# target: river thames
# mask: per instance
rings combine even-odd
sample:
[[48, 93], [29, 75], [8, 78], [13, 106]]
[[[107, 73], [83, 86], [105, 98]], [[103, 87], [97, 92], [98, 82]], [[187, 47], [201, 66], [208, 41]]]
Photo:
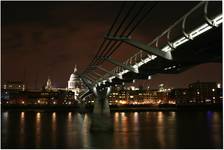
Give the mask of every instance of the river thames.
[[20, 111], [3, 111], [1, 119], [1, 142], [2, 148], [130, 148], [193, 148], [223, 148], [223, 136], [222, 138], [223, 128], [222, 122], [223, 117], [221, 111], [176, 111], [125, 112], [115, 112], [111, 113], [112, 123], [114, 127], [114, 132], [89, 132], [89, 129], [91, 121], [91, 114], [87, 113], [68, 112], [56, 111], [58, 112], [40, 110], [32, 111]]

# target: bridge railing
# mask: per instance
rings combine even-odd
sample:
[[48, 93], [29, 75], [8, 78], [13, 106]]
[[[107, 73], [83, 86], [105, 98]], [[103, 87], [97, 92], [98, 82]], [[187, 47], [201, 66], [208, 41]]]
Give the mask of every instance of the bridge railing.
[[[219, 26], [222, 22], [222, 14], [220, 14], [213, 18], [212, 19], [208, 17], [208, 0], [207, 2], [203, 1], [198, 4], [183, 16], [180, 18], [173, 24], [153, 40], [146, 45], [150, 46], [154, 46], [160, 49], [165, 52], [168, 52], [173, 50], [184, 43], [190, 40], [192, 40], [199, 35], [211, 29], [211, 28]], [[141, 51], [139, 51], [125, 61], [124, 60], [124, 64], [129, 65], [130, 65], [137, 68], [146, 63], [152, 60], [156, 59], [157, 56], [153, 55], [149, 55], [148, 53]], [[189, 33], [186, 32], [186, 22], [189, 16], [193, 14], [195, 11], [203, 7], [203, 11], [204, 17], [203, 15], [205, 22], [200, 26], [199, 26], [193, 30]], [[174, 41], [170, 41], [170, 35], [171, 31], [178, 25], [181, 25], [182, 31], [182, 37]], [[123, 75], [124, 74], [128, 72], [128, 70], [124, 70], [122, 67], [118, 66], [112, 70], [112, 72]], [[167, 44], [164, 46], [159, 46], [159, 42], [162, 37], [163, 37], [166, 36]], [[107, 74], [106, 73], [104, 77], [114, 78], [116, 77], [109, 77], [111, 75]], [[104, 83], [106, 81], [105, 78], [100, 80]], [[168, 67], [169, 68], [164, 68], [164, 70], [170, 68]]]

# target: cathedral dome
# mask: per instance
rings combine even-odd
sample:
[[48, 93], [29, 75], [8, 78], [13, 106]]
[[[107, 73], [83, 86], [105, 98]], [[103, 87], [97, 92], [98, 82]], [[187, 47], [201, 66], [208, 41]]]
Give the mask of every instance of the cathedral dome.
[[74, 73], [73, 72], [70, 76], [69, 82], [70, 81], [75, 81], [76, 79], [76, 74]]
[[70, 76], [68, 83], [68, 89], [74, 89], [76, 85], [77, 76], [76, 75], [77, 69], [75, 65], [74, 71]]

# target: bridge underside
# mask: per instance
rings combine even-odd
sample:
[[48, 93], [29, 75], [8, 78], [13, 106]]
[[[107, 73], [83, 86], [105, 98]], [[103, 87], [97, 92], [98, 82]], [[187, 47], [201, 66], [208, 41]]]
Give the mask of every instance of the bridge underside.
[[137, 74], [133, 72], [129, 72], [123, 75], [123, 79], [122, 80], [117, 78], [113, 79], [112, 83], [108, 82], [103, 86], [111, 86], [116, 84], [120, 84], [124, 82], [132, 82], [134, 78], [135, 79], [148, 79], [148, 75], [153, 75], [158, 73], [165, 74], [176, 74], [184, 71], [194, 66], [205, 63], [213, 62], [217, 62], [221, 63], [222, 61], [222, 26], [217, 27], [219, 28], [214, 28], [207, 32], [197, 37], [193, 40], [185, 43], [181, 45], [176, 49], [172, 51], [173, 60], [168, 60], [161, 58], [157, 57], [155, 60], [151, 61], [146, 64], [142, 65], [139, 69], [139, 73]]

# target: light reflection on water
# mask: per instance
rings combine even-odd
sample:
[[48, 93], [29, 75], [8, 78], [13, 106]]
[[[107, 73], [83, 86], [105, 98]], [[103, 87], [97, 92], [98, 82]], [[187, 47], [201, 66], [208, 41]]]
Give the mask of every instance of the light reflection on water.
[[25, 120], [25, 112], [21, 112], [20, 115], [20, 135], [21, 135], [19, 139], [20, 141], [20, 143], [24, 144], [25, 136], [25, 122], [24, 124]]
[[36, 133], [36, 136], [35, 134], [36, 139], [35, 142], [36, 140], [36, 145], [39, 149], [41, 138], [41, 133], [42, 135], [41, 130], [41, 114], [42, 113], [38, 112], [36, 114], [36, 121], [35, 126], [36, 124], [36, 131], [35, 129]]
[[[194, 112], [197, 114], [205, 114], [203, 115], [196, 115], [193, 113], [165, 112], [116, 112], [112, 114], [114, 129], [113, 133], [100, 133], [94, 134], [89, 131], [91, 120], [91, 114], [82, 114], [74, 112], [29, 112], [31, 111], [19, 112], [14, 111], [12, 112], [2, 112], [2, 148], [80, 148], [182, 148], [181, 145], [186, 145], [180, 139], [184, 139], [185, 136], [191, 136], [192, 142], [186, 137], [186, 144], [190, 143], [189, 147], [209, 148], [218, 148], [222, 147], [222, 112]], [[191, 128], [195, 125], [199, 125], [202, 127], [197, 129], [198, 133], [184, 132], [190, 129], [189, 125]], [[198, 139], [202, 140], [205, 145], [197, 145], [197, 141]], [[199, 134], [207, 132], [201, 136]], [[50, 131], [47, 130], [48, 124]], [[28, 118], [35, 118], [33, 120]], [[35, 143], [33, 145], [29, 143]], [[187, 147], [182, 147], [183, 148], [189, 148]]]
[[56, 112], [53, 112], [52, 115], [52, 122], [51, 120], [52, 124], [51, 122], [52, 128], [52, 145], [55, 146], [56, 145], [56, 141], [57, 139], [56, 138], [57, 126], [57, 122], [56, 118], [57, 120], [56, 116]]
[[157, 120], [158, 118], [157, 123], [158, 126], [157, 135], [159, 143], [160, 146], [163, 147], [166, 145], [165, 140], [165, 133], [166, 135], [165, 130], [166, 124], [164, 122], [164, 116], [163, 112], [158, 112]]
[[80, 135], [82, 135], [82, 139], [84, 148], [91, 148], [90, 145], [91, 145], [90, 140], [89, 132], [90, 118], [88, 114], [85, 114], [84, 117], [82, 129], [82, 133], [84, 133]]

